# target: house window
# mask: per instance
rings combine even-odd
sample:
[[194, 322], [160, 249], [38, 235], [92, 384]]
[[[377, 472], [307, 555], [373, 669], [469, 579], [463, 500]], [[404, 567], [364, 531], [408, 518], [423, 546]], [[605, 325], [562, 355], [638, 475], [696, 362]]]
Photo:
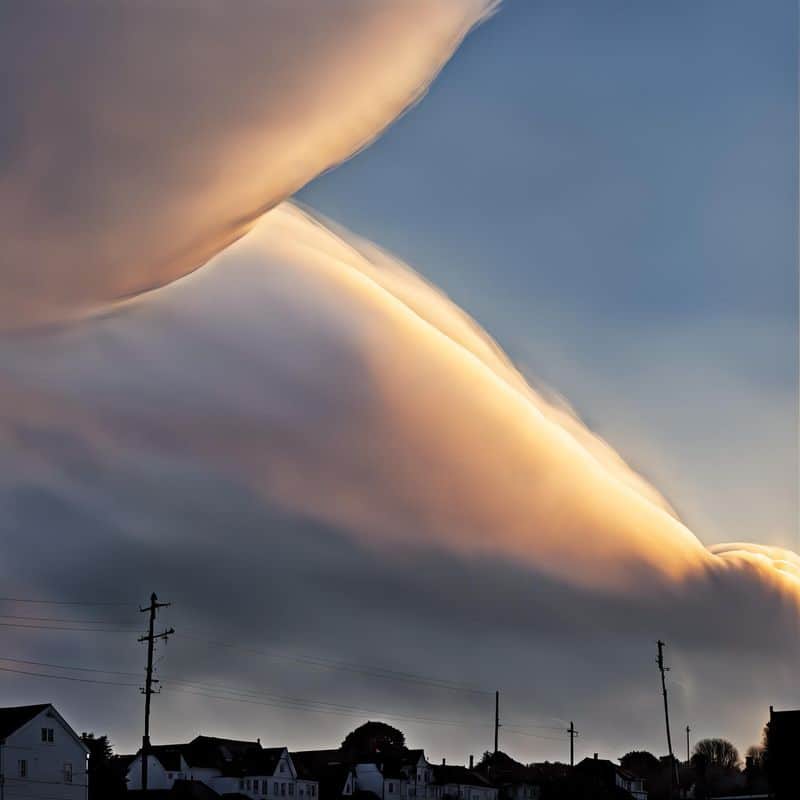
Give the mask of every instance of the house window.
[[274, 782], [273, 787], [273, 794], [277, 796], [279, 792], [279, 786], [278, 782]]
[[285, 772], [285, 764], [282, 760], [279, 767], [280, 774]]
[[18, 761], [18, 773], [19, 777], [27, 777], [27, 762], [24, 758]]
[[282, 783], [281, 784], [281, 796], [286, 796], [286, 783], [284, 782]]
[[389, 793], [393, 793], [394, 791], [394, 785], [391, 781], [390, 783], [389, 781], [388, 788]]
[[245, 782], [244, 779], [240, 779], [239, 782], [239, 788], [240, 790], [244, 790], [245, 786]]
[[288, 787], [288, 792], [289, 796], [293, 796], [294, 794], [294, 784], [289, 782]]
[[246, 782], [246, 788], [249, 792], [251, 788], [251, 783], [250, 779], [247, 779]]
[[268, 793], [268, 782], [266, 779], [262, 780], [262, 794], [267, 795]]
[[53, 743], [54, 739], [54, 728], [41, 728], [41, 742]]
[[64, 782], [70, 784], [73, 782], [73, 770], [72, 763], [66, 762], [64, 765]]

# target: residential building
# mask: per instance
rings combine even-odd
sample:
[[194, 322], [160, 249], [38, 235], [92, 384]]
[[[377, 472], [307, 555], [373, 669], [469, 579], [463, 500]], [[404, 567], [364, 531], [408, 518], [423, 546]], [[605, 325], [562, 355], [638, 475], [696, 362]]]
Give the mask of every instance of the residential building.
[[[200, 782], [221, 795], [234, 794], [249, 798], [276, 800], [318, 800], [318, 786], [316, 781], [305, 775], [300, 776], [286, 747], [263, 748], [259, 742], [233, 740], [199, 735], [189, 743], [183, 744], [151, 746], [148, 756], [148, 790], [171, 790], [177, 781]], [[141, 751], [128, 766], [127, 777], [129, 790], [141, 790]]]
[[291, 758], [299, 777], [308, 780], [316, 780], [318, 787], [319, 800], [339, 800], [352, 797], [357, 790], [355, 768], [345, 761], [339, 749], [328, 749], [294, 752], [290, 754]]
[[85, 800], [88, 793], [87, 767], [88, 749], [76, 733], [51, 704], [0, 708], [0, 794], [11, 800], [36, 800], [45, 796], [50, 800]]
[[775, 711], [771, 705], [767, 733], [767, 774], [770, 788], [777, 800], [788, 800], [796, 797], [800, 783], [800, 768], [798, 768], [798, 752], [800, 752], [800, 710]]
[[599, 789], [611, 790], [615, 787], [628, 792], [634, 800], [647, 800], [647, 793], [643, 779], [620, 766], [606, 759], [599, 759], [597, 754], [592, 758], [584, 758], [575, 768], [584, 778], [588, 780]]
[[463, 766], [443, 765], [434, 767], [433, 774], [435, 785], [441, 790], [438, 796], [445, 800], [498, 800], [498, 790], [490, 781], [480, 774]]
[[[494, 754], [490, 754], [482, 760], [475, 770], [498, 789], [499, 800], [540, 800], [542, 792], [538, 772], [533, 768], [517, 761], [501, 751]], [[472, 768], [472, 757], [470, 757], [470, 765]]]

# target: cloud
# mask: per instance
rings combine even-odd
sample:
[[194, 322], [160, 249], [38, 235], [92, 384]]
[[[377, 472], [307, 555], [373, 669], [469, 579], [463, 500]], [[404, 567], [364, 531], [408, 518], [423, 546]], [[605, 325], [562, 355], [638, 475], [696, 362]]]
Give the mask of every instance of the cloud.
[[121, 2], [99, 8], [93, 3], [13, 2], [4, 6], [0, 38], [0, 70], [5, 75], [0, 146], [0, 238], [0, 323], [4, 328], [55, 322], [93, 311], [99, 304], [157, 287], [189, 272], [246, 231], [261, 214], [326, 169], [354, 154], [418, 99], [469, 29], [493, 8], [491, 0], [411, 0], [401, 3], [375, 3], [368, 0], [279, 0], [269, 3], [247, 0], [231, 6], [202, 0], [149, 4]]
[[[788, 685], [797, 656], [798, 560], [793, 552], [742, 543], [705, 548], [658, 493], [561, 404], [533, 390], [488, 335], [433, 287], [389, 254], [282, 199], [304, 182], [371, 139], [416, 97], [488, 4], [428, 0], [392, 5], [346, 2], [332, 6], [309, 2], [241, 5], [234, 12], [203, 4], [188, 18], [177, 5], [146, 14], [125, 3], [98, 13], [74, 5], [45, 17], [26, 4], [11, 7], [3, 45], [26, 40], [26, 52], [48, 52], [40, 62], [11, 57], [12, 116], [17, 125], [3, 143], [9, 194], [0, 197], [4, 239], [1, 312], [16, 333], [0, 339], [0, 503], [3, 539], [13, 543], [0, 567], [4, 584], [19, 594], [139, 598], [158, 584], [181, 611], [184, 637], [169, 665], [180, 676], [256, 684], [262, 668], [251, 661], [192, 651], [192, 627], [257, 646], [282, 644], [366, 662], [380, 647], [386, 664], [505, 687], [551, 717], [571, 717], [573, 701], [595, 720], [622, 721], [648, 707], [650, 655], [638, 660], [660, 634], [681, 654], [688, 715], [693, 692], [718, 702], [749, 689], [748, 712]], [[109, 665], [124, 657], [94, 636], [57, 634], [48, 645], [15, 630], [7, 653]], [[81, 726], [111, 725], [113, 734], [132, 744], [131, 699], [74, 705]], [[373, 692], [339, 677], [316, 679], [316, 691], [352, 703], [404, 706], [390, 690]], [[160, 730], [185, 737], [187, 725], [222, 724], [205, 706], [176, 692], [165, 700], [176, 713]], [[435, 713], [483, 712], [470, 703], [416, 696], [414, 703]], [[284, 689], [312, 693], [314, 680], [274, 669]], [[308, 728], [284, 714], [277, 732], [307, 745]], [[466, 729], [451, 732], [450, 747], [476, 748], [481, 737]], [[257, 724], [250, 709], [226, 724], [240, 737]], [[643, 736], [661, 724], [636, 723]], [[757, 672], [761, 687], [744, 685]]]
[[412, 271], [365, 241], [332, 231], [299, 207], [285, 203], [266, 215], [250, 235], [228, 248], [203, 270], [109, 315], [58, 335], [13, 340], [7, 352], [12, 371], [87, 412], [112, 443], [135, 434], [157, 453], [179, 452], [217, 465], [281, 507], [350, 531], [376, 547], [400, 542], [440, 546], [471, 557], [497, 556], [517, 561], [576, 586], [631, 592], [655, 581], [669, 587], [733, 568], [755, 572], [793, 603], [798, 600], [796, 556], [765, 547], [708, 549], [673, 515], [658, 494], [574, 418], [532, 390], [493, 342], [466, 315]]
[[[360, 717], [324, 715], [312, 734], [303, 714], [170, 693], [168, 676], [323, 698], [397, 715], [414, 740], [457, 758], [480, 747], [483, 708], [478, 700], [305, 669], [207, 647], [201, 637], [420, 671], [490, 687], [500, 684], [516, 708], [506, 716], [524, 726], [525, 716], [572, 718], [577, 703], [585, 720], [587, 748], [623, 747], [633, 738], [660, 748], [660, 722], [650, 649], [656, 636], [667, 637], [679, 685], [673, 687], [676, 714], [690, 716], [700, 696], [715, 709], [708, 713], [745, 745], [758, 737], [758, 711], [787, 688], [797, 650], [797, 556], [786, 551], [743, 544], [706, 549], [602, 442], [527, 386], [502, 353], [463, 312], [398, 260], [291, 204], [281, 204], [202, 270], [90, 320], [58, 330], [10, 337], [0, 348], [5, 393], [0, 406], [4, 466], [0, 492], [4, 533], [14, 544], [2, 566], [4, 583], [18, 594], [54, 594], [61, 597], [141, 597], [156, 587], [176, 603], [174, 623], [181, 633], [166, 654], [159, 735], [179, 738], [191, 730], [280, 738], [296, 745], [333, 743]], [[9, 652], [26, 659], [130, 668], [130, 655], [108, 653], [104, 641], [78, 634], [45, 645], [14, 631]], [[104, 724], [120, 742], [133, 746], [136, 695], [100, 704], [95, 690], [73, 711], [87, 728]], [[507, 732], [506, 747], [522, 757], [558, 756], [560, 744]], [[411, 713], [475, 723], [442, 739], [430, 726], [401, 719]], [[744, 697], [735, 714], [726, 705], [731, 694]]]

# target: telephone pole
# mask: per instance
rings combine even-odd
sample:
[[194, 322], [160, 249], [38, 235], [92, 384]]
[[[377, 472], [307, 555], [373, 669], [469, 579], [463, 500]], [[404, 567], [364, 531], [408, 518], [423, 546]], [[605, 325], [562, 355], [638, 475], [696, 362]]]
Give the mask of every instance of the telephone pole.
[[672, 787], [671, 796], [675, 796], [675, 789], [677, 785], [677, 767], [674, 757], [671, 738], [668, 707], [668, 698], [665, 674], [670, 669], [664, 665], [663, 649], [665, 645], [664, 641], [658, 640], [657, 644], [658, 650], [658, 655], [656, 660], [661, 676], [662, 689], [664, 705], [665, 718], [667, 741], [671, 767], [671, 785]]
[[578, 733], [574, 726], [574, 722], [570, 720], [570, 725], [567, 731], [570, 737], [570, 766], [574, 766], [574, 740]]
[[148, 759], [150, 748], [150, 717], [151, 695], [159, 692], [153, 689], [153, 683], [160, 682], [153, 678], [153, 664], [154, 644], [157, 639], [167, 640], [168, 636], [174, 633], [174, 628], [165, 629], [162, 633], [154, 634], [154, 627], [157, 609], [169, 606], [171, 603], [158, 603], [156, 594], [152, 592], [149, 607], [138, 609], [143, 613], [149, 613], [149, 620], [148, 635], [139, 637], [138, 642], [147, 642], [147, 658], [145, 687], [141, 690], [145, 697], [145, 721], [141, 752], [142, 756], [142, 768], [141, 775], [142, 791], [148, 791]]
[[499, 690], [495, 692], [495, 711], [494, 734], [494, 744], [495, 768], [498, 750], [500, 721], [499, 718]]
[[691, 731], [689, 724], [686, 727], [686, 759], [688, 764], [690, 760], [690, 729]]

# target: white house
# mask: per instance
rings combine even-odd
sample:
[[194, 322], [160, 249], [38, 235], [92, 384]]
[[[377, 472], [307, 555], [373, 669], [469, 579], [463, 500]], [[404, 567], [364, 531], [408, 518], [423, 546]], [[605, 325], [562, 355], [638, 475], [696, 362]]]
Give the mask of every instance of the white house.
[[9, 800], [35, 800], [46, 797], [50, 800], [85, 800], [88, 794], [87, 762], [89, 751], [75, 732], [50, 703], [38, 705], [0, 708], [0, 795]]
[[[263, 748], [259, 742], [242, 741], [203, 736], [198, 736], [189, 743], [151, 746], [148, 756], [148, 789], [171, 789], [175, 782], [180, 780], [201, 782], [219, 794], [236, 793], [259, 800], [318, 800], [318, 781], [299, 774], [286, 747]], [[141, 751], [129, 764], [127, 772], [128, 790], [141, 790]]]
[[442, 765], [434, 768], [434, 776], [436, 784], [441, 790], [441, 797], [450, 800], [498, 800], [498, 789], [494, 786], [483, 776], [474, 771], [462, 766], [452, 766]]

